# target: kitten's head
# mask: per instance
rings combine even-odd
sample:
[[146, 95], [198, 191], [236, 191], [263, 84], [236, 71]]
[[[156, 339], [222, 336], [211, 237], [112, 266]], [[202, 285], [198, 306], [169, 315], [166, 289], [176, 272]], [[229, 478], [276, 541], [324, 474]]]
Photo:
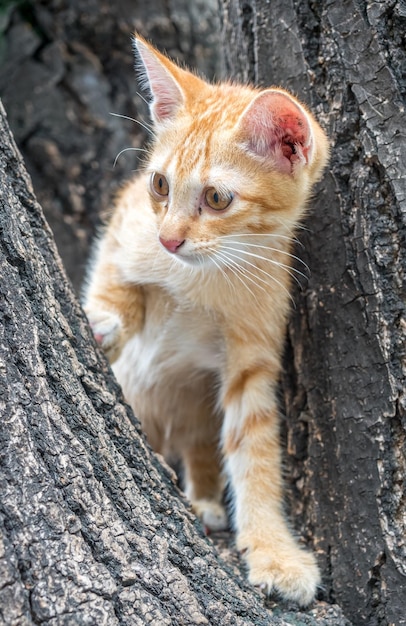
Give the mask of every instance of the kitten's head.
[[239, 248], [238, 242], [252, 235], [274, 236], [273, 245], [283, 244], [301, 217], [312, 186], [319, 178], [328, 158], [328, 147], [325, 135], [308, 110], [289, 93], [279, 88], [259, 89], [228, 83], [211, 85], [176, 65], [138, 36], [135, 42], [142, 77], [152, 96], [150, 110], [154, 125], [154, 139], [148, 166], [151, 203], [157, 216], [158, 236], [162, 245], [174, 256], [187, 263], [196, 264], [211, 261], [214, 266], [227, 263], [224, 246], [230, 251], [230, 240]]

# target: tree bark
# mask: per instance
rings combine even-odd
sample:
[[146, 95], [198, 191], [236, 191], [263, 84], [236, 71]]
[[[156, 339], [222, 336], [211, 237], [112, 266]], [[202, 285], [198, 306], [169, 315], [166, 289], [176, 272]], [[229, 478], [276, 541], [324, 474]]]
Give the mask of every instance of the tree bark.
[[135, 418], [124, 403], [106, 362], [94, 343], [85, 318], [67, 280], [52, 239], [7, 126], [4, 111], [0, 105], [0, 233], [0, 386], [1, 392], [0, 455], [0, 623], [9, 626], [40, 624], [59, 626], [167, 625], [228, 624], [282, 625], [287, 623], [332, 626], [348, 624], [337, 609], [321, 603], [307, 614], [286, 609], [272, 612], [264, 607], [261, 597], [246, 584], [238, 572], [220, 558], [173, 481], [173, 474], [148, 448]]
[[[283, 390], [286, 407], [287, 475], [291, 487], [290, 506], [299, 531], [314, 542], [324, 574], [325, 598], [339, 601], [355, 624], [405, 625], [405, 356], [405, 151], [404, 128], [406, 12], [399, 1], [308, 1], [222, 0], [224, 48], [228, 73], [243, 80], [289, 87], [312, 106], [332, 140], [331, 170], [318, 189], [297, 253], [311, 268], [310, 278], [295, 295], [296, 305], [289, 328]], [[345, 623], [336, 608], [319, 603], [310, 614], [266, 612], [238, 578], [229, 582], [230, 566], [221, 567], [166, 473], [145, 446], [103, 360], [94, 350], [84, 319], [68, 285], [19, 157], [2, 126], [1, 232], [1, 333], [0, 358], [2, 389], [0, 433], [0, 624], [99, 624], [186, 623], [246, 623]], [[11, 11], [3, 39], [0, 87], [15, 131], [76, 287], [80, 285], [88, 240], [113, 189], [135, 166], [125, 153], [113, 171], [114, 156], [126, 146], [139, 147], [144, 137], [132, 123], [109, 116], [110, 111], [134, 117], [134, 105], [141, 107], [133, 74], [130, 40], [131, 26], [209, 75], [220, 73], [216, 20], [206, 2], [42, 1], [24, 4], [24, 12]]]
[[309, 279], [295, 295], [296, 306], [290, 321], [283, 388], [287, 415], [287, 461], [292, 490], [291, 504], [298, 526], [308, 530], [319, 555], [327, 597], [338, 602], [355, 623], [369, 626], [406, 624], [406, 485], [405, 309], [406, 147], [404, 128], [406, 56], [404, 42], [406, 11], [400, 2], [363, 0], [328, 1], [315, 3], [305, 1], [222, 0], [224, 43], [227, 69], [232, 76], [260, 84], [278, 84], [293, 90], [311, 106], [332, 140], [331, 170], [320, 184], [297, 253], [311, 269]]

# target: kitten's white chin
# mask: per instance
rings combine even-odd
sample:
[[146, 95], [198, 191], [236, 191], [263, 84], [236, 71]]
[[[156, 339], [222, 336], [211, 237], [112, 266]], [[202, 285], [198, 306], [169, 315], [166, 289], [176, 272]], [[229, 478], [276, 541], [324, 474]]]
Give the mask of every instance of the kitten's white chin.
[[174, 256], [178, 261], [183, 263], [188, 266], [198, 267], [207, 266], [209, 260], [200, 255], [199, 256], [195, 255], [184, 255], [177, 252]]
[[203, 254], [192, 249], [185, 249], [182, 245], [182, 249], [180, 249], [174, 253], [170, 255], [175, 258], [180, 262], [190, 267], [191, 266], [198, 268], [207, 267], [211, 265], [209, 257]]

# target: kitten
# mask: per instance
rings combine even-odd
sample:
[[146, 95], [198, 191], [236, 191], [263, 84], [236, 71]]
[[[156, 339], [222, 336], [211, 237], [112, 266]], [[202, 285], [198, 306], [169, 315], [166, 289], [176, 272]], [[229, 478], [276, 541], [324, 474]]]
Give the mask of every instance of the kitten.
[[292, 246], [295, 228], [304, 211], [313, 183], [319, 179], [328, 157], [327, 137], [307, 109], [285, 90], [277, 88], [259, 89], [227, 83], [211, 85], [170, 61], [139, 36], [135, 41], [141, 74], [152, 95], [150, 110], [153, 122], [153, 139], [146, 168], [121, 191], [110, 223], [98, 246], [87, 289], [85, 307], [96, 338], [106, 351], [126, 397], [141, 420], [151, 446], [162, 454], [183, 458], [186, 493], [206, 527], [217, 530], [228, 526], [222, 502], [225, 470], [234, 494], [233, 511], [237, 546], [247, 560], [250, 582], [306, 606], [313, 599], [320, 579], [314, 556], [298, 546], [284, 519], [278, 410], [276, 392], [290, 299], [289, 286], [294, 272]]

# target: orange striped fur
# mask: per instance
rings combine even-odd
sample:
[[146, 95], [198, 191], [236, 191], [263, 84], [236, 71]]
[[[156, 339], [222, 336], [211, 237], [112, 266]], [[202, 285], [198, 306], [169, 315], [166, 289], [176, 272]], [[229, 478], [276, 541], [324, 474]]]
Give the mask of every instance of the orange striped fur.
[[294, 276], [292, 244], [296, 226], [304, 213], [313, 184], [319, 179], [328, 157], [327, 137], [305, 106], [281, 88], [258, 89], [229, 83], [211, 85], [173, 63], [140, 37], [135, 41], [142, 80], [150, 91], [153, 132], [148, 159], [143, 170], [121, 190], [110, 223], [98, 243], [94, 263], [89, 272], [85, 306], [97, 340], [105, 348], [125, 394], [141, 421], [152, 447], [169, 457], [183, 457], [185, 468], [185, 490], [202, 521], [214, 530], [228, 525], [221, 498], [226, 474], [234, 493], [233, 514], [237, 545], [245, 555], [251, 582], [306, 606], [314, 597], [320, 578], [314, 555], [300, 548], [290, 533], [283, 511], [278, 409], [275, 395], [290, 299], [290, 282]]

